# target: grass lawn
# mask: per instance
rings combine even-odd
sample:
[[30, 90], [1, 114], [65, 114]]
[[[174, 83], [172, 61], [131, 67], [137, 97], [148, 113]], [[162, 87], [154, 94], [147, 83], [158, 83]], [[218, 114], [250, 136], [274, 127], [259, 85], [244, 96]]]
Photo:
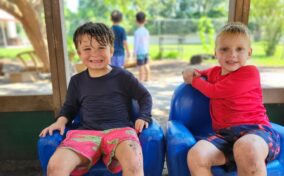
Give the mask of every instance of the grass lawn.
[[[258, 66], [284, 67], [284, 46], [282, 45], [278, 45], [277, 49], [274, 55], [275, 56], [269, 56], [271, 57], [266, 56], [264, 51], [263, 46], [261, 43], [254, 43], [252, 44], [253, 52], [252, 57], [250, 61], [250, 63]], [[202, 47], [202, 45], [198, 44], [194, 44], [190, 45], [185, 45], [181, 46], [183, 49], [183, 54], [182, 59], [186, 61], [190, 61], [189, 60], [192, 55], [200, 54], [204, 54], [208, 53]], [[166, 59], [167, 58], [180, 58], [180, 56], [178, 56], [178, 52], [175, 50], [169, 50], [165, 52], [164, 52], [162, 56], [159, 53], [159, 46], [157, 45], [151, 45], [150, 52], [150, 57], [152, 60], [156, 60], [162, 58]], [[15, 59], [17, 54], [24, 51], [30, 50], [33, 48], [28, 47], [26, 48], [0, 48], [0, 61], [2, 57], [3, 58], [8, 58]], [[205, 62], [213, 63], [217, 63], [215, 59], [211, 60], [206, 60]], [[129, 44], [130, 50], [131, 52], [133, 47], [133, 46]], [[173, 48], [176, 46], [174, 45], [168, 45], [168, 46]], [[213, 48], [211, 52], [212, 54], [213, 52]]]
[[32, 47], [22, 47], [16, 48], [12, 47], [14, 48], [0, 48], [0, 60], [4, 58], [7, 59], [7, 58], [12, 59], [16, 59], [16, 55], [19, 53], [26, 51], [28, 51], [32, 50]]

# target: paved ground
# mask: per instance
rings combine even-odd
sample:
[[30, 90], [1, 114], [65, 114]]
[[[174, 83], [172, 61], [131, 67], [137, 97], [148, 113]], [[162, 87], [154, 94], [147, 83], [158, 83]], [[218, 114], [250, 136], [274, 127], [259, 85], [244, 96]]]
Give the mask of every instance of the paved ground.
[[[143, 83], [147, 88], [150, 92], [153, 98], [153, 109], [152, 113], [154, 118], [158, 120], [163, 128], [164, 130], [166, 127], [166, 123], [168, 118], [170, 102], [172, 94], [175, 88], [182, 82], [181, 71], [185, 68], [189, 66], [186, 62], [177, 60], [164, 60], [160, 61], [151, 63], [152, 74], [150, 82]], [[41, 80], [33, 83], [29, 82], [25, 83], [9, 83], [7, 75], [0, 77], [0, 95], [9, 95], [14, 94], [18, 95], [25, 94], [46, 94], [51, 93], [51, 85], [49, 81], [45, 78], [49, 75], [41, 75]], [[0, 160], [0, 165], [4, 166], [0, 168], [0, 176], [4, 175], [15, 176], [23, 175], [27, 176], [31, 176], [40, 175], [39, 166], [38, 162], [21, 161], [19, 171], [14, 171], [13, 168], [8, 166], [14, 166], [13, 161], [1, 163]], [[284, 74], [284, 68], [259, 68], [261, 73], [263, 87], [284, 87], [284, 82], [279, 80], [283, 80]], [[4, 67], [4, 71], [8, 73], [13, 71], [17, 71], [21, 70], [21, 65], [10, 65], [8, 69]], [[194, 67], [200, 69], [209, 67], [211, 65], [199, 65]], [[133, 75], [137, 75], [137, 68], [130, 68], [129, 70], [135, 74]], [[167, 175], [167, 169], [164, 170], [164, 175]], [[6, 170], [3, 170], [4, 167]]]
[[[144, 84], [150, 92], [153, 98], [153, 116], [158, 119], [162, 126], [165, 127], [165, 122], [167, 119], [171, 97], [174, 90], [182, 81], [181, 72], [184, 68], [189, 67], [189, 66], [186, 62], [178, 60], [162, 60], [151, 63], [152, 76], [150, 81], [145, 83]], [[49, 80], [45, 79], [48, 75], [41, 75], [41, 79], [39, 81], [31, 83], [32, 82], [18, 83], [9, 83], [8, 74], [5, 76], [0, 77], [0, 95], [9, 95], [14, 94], [19, 95], [26, 94], [24, 95], [39, 94], [51, 94], [51, 85]], [[284, 82], [279, 80], [283, 80], [284, 74], [284, 68], [259, 68], [261, 73], [262, 83], [262, 87], [284, 87]], [[22, 68], [18, 65], [10, 65], [8, 69], [4, 67], [4, 71], [9, 72], [17, 71]], [[209, 67], [211, 65], [205, 65], [201, 65], [193, 66], [196, 68], [201, 69]], [[137, 68], [130, 68], [129, 70], [137, 76]]]

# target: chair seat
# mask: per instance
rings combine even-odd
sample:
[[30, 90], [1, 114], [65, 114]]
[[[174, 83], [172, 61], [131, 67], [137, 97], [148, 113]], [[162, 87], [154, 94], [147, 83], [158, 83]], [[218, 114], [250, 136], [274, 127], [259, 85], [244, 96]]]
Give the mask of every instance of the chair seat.
[[[202, 136], [206, 136], [212, 131], [211, 124], [209, 109], [209, 100], [203, 95], [195, 89], [189, 85], [181, 84], [175, 91], [172, 99], [169, 120], [167, 124], [166, 137], [166, 153], [168, 170], [170, 176], [181, 176], [190, 175], [189, 170], [187, 164], [187, 154], [189, 150]], [[272, 127], [280, 136], [280, 153], [278, 157], [273, 161], [267, 164], [267, 172], [268, 176], [284, 176], [284, 127], [275, 123], [271, 123]], [[213, 167], [212, 172], [214, 176], [237, 176], [237, 172], [235, 171], [228, 172], [221, 167]]]
[[102, 161], [100, 161], [90, 169], [88, 173], [83, 176], [121, 176], [122, 174], [122, 172], [118, 173], [119, 174], [114, 174], [110, 173]]
[[[165, 144], [163, 131], [161, 127], [154, 118], [153, 121], [148, 128], [143, 130], [139, 135], [139, 140], [141, 144], [142, 148], [144, 165], [144, 172], [145, 176], [161, 176], [162, 174], [164, 164], [165, 152]], [[47, 135], [46, 137], [41, 137], [38, 142], [38, 151], [40, 163], [44, 174], [46, 174], [48, 161], [58, 146], [64, 138], [64, 136], [60, 135], [58, 131], [55, 131], [52, 136]], [[100, 161], [90, 169], [86, 176], [96, 175], [97, 176], [120, 176], [122, 173], [117, 174], [113, 174], [107, 170], [106, 166]]]

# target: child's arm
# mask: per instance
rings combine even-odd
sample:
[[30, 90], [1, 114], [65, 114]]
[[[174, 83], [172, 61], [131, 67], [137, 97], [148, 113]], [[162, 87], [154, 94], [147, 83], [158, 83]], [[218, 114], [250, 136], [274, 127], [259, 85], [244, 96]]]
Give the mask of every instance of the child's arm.
[[245, 66], [232, 73], [226, 77], [221, 80], [214, 83], [207, 81], [209, 80], [204, 80], [197, 77], [192, 79], [192, 86], [200, 91], [206, 96], [210, 98], [225, 98], [237, 96], [249, 91], [252, 90], [260, 88], [260, 78], [259, 73], [256, 67], [252, 66]]
[[136, 57], [137, 57], [137, 53], [138, 47], [137, 49], [138, 43], [137, 31], [136, 33], [135, 31], [134, 35], [134, 39], [133, 42], [134, 40], [133, 47], [133, 56]]
[[[152, 103], [152, 98], [149, 92], [132, 74], [128, 72], [128, 74], [124, 77], [123, 84], [125, 88], [125, 90], [131, 99], [136, 99], [139, 105], [139, 115], [137, 125], [138, 126], [146, 127], [148, 125], [144, 122], [151, 123], [152, 121], [151, 117]], [[143, 120], [143, 123], [138, 121]]]
[[78, 109], [79, 105], [77, 100], [78, 90], [75, 82], [74, 77], [72, 77], [68, 86], [67, 94], [66, 99], [57, 119], [54, 123], [47, 127], [42, 130], [39, 136], [44, 137], [48, 134], [52, 135], [54, 130], [59, 130], [61, 135], [63, 135], [65, 128], [65, 127], [68, 122], [68, 121], [72, 121], [73, 117], [75, 117], [78, 112]]
[[126, 57], [129, 58], [130, 57], [130, 53], [128, 45], [127, 40], [124, 40], [123, 43], [124, 47], [126, 51]]
[[47, 127], [42, 130], [39, 136], [41, 137], [45, 137], [47, 134], [52, 135], [54, 130], [59, 130], [61, 135], [63, 135], [65, 129], [66, 123], [67, 125], [68, 119], [66, 117], [62, 116], [60, 116], [57, 120], [57, 121], [52, 124], [51, 125]]

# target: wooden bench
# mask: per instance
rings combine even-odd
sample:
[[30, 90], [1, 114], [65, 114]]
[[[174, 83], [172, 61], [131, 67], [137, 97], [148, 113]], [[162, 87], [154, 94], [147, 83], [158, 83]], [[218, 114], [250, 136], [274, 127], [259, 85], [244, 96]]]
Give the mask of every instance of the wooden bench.
[[127, 68], [136, 67], [137, 64], [136, 59], [126, 59], [124, 64], [124, 68]]
[[4, 76], [3, 67], [3, 63], [1, 61], [0, 63], [0, 76]]
[[184, 38], [182, 36], [172, 35], [162, 35], [164, 36], [159, 36], [159, 48], [160, 56], [163, 57], [163, 53], [169, 50], [173, 50], [177, 51], [179, 59], [183, 57], [183, 48]]
[[42, 62], [37, 56], [34, 51], [25, 51], [16, 55], [16, 58], [21, 62], [24, 67], [22, 71], [20, 72], [13, 72], [9, 73], [9, 78], [10, 82], [14, 83], [17, 82], [34, 82], [38, 80], [39, 78], [39, 73], [44, 71], [44, 67]]
[[20, 53], [15, 57], [20, 60], [24, 67], [24, 71], [33, 71], [40, 72], [44, 70], [44, 67], [42, 62], [35, 53], [34, 51], [25, 51]]

